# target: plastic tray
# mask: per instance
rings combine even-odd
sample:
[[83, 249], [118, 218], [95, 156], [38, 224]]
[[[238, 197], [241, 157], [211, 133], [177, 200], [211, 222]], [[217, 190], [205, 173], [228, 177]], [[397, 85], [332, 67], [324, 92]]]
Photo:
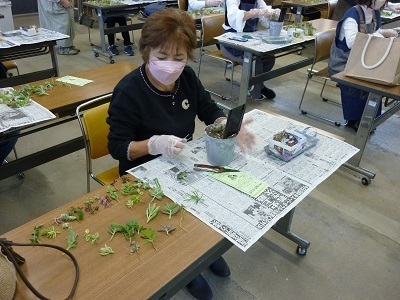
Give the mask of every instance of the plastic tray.
[[274, 156], [282, 160], [287, 162], [298, 156], [309, 149], [316, 145], [319, 140], [319, 139], [312, 135], [306, 133], [306, 132], [308, 128], [307, 128], [303, 131], [295, 131], [302, 135], [306, 137], [306, 141], [302, 149], [298, 151], [291, 156], [286, 156], [282, 155], [277, 151], [274, 149], [269, 147], [269, 145], [265, 146], [264, 148], [267, 154], [270, 155]]
[[293, 37], [286, 35], [282, 35], [280, 36], [268, 36], [262, 37], [262, 41], [266, 43], [273, 44], [287, 44], [292, 42], [293, 41]]

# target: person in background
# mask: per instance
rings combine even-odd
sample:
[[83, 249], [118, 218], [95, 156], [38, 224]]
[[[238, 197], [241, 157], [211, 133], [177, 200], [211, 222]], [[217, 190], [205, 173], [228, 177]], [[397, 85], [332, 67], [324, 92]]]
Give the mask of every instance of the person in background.
[[[121, 176], [129, 169], [162, 155], [169, 157], [178, 156], [194, 133], [196, 116], [206, 124], [219, 123], [226, 121], [226, 115], [211, 98], [209, 94], [204, 88], [192, 68], [187, 65], [188, 60], [193, 60], [194, 56], [193, 51], [196, 47], [196, 29], [194, 19], [184, 11], [177, 9], [167, 8], [150, 15], [142, 29], [139, 47], [144, 63], [140, 67], [124, 77], [115, 87], [109, 108], [107, 122], [110, 126], [108, 147], [111, 156], [119, 161], [119, 171]], [[211, 299], [213, 295], [211, 289], [205, 279], [199, 274], [188, 286], [189, 292], [198, 299]], [[244, 151], [254, 145], [254, 136], [246, 127], [248, 121], [244, 121], [238, 137], [238, 143]], [[226, 277], [230, 276], [230, 269], [221, 256], [209, 267], [216, 275]]]
[[[344, 70], [357, 33], [378, 33], [387, 38], [397, 36], [397, 31], [390, 29], [381, 29], [381, 22], [380, 9], [388, 3], [384, 0], [358, 0], [359, 4], [348, 9], [337, 25], [336, 34], [334, 41], [331, 47], [330, 58], [328, 64], [329, 73], [331, 76]], [[354, 88], [339, 84], [341, 92], [341, 100], [344, 119], [348, 121], [346, 125], [358, 132], [360, 122], [369, 93]], [[377, 115], [381, 114], [381, 108], [379, 108]]]
[[[102, 16], [105, 18], [105, 22], [108, 28], [116, 27], [115, 26], [117, 22], [119, 26], [126, 26], [127, 24], [126, 17], [124, 16], [120, 16], [108, 17]], [[125, 32], [121, 32], [123, 38], [124, 48], [124, 53], [129, 56], [135, 55], [134, 54], [131, 44], [132, 45], [130, 38], [129, 31], [123, 31]], [[116, 48], [119, 47], [115, 45], [115, 34], [108, 34], [107, 36], [108, 38], [109, 46], [108, 48], [112, 55], [119, 55], [119, 50]]]
[[19, 132], [17, 131], [11, 133], [7, 133], [2, 136], [0, 136], [0, 165], [6, 162], [4, 161], [11, 152], [15, 146], [18, 140], [17, 138], [10, 139], [6, 141], [2, 141], [5, 140], [7, 138], [11, 138], [18, 135]]
[[[17, 142], [18, 138], [11, 139], [4, 141], [6, 138], [10, 138], [16, 136], [20, 132], [16, 131], [15, 132], [3, 134], [0, 134], [0, 165], [4, 163], [7, 157], [15, 146]], [[7, 69], [1, 61], [0, 64], [0, 80], [2, 79], [6, 79], [7, 77]]]
[[[267, 6], [264, 0], [226, 0], [226, 13], [225, 24], [223, 24], [224, 32], [253, 32], [257, 30], [258, 22], [261, 21], [261, 24], [265, 27], [269, 27], [269, 17], [273, 14], [280, 14], [280, 9], [273, 10], [271, 6]], [[257, 83], [249, 91], [250, 96], [255, 100], [272, 99], [276, 97], [275, 92], [271, 89], [267, 88], [263, 83]], [[272, 55], [265, 55], [261, 57], [257, 57], [255, 64], [255, 76], [271, 70], [275, 63], [275, 57]], [[243, 63], [243, 51], [231, 48], [221, 44], [221, 51], [222, 55], [242, 65]]]
[[188, 11], [197, 10], [199, 10], [203, 8], [212, 7], [218, 7], [224, 4], [224, 1], [222, 0], [202, 0], [204, 1], [198, 0], [188, 0]]
[[74, 22], [74, 11], [73, 4], [72, 0], [38, 0], [38, 8], [40, 27], [50, 30], [58, 32], [69, 36], [69, 38], [57, 41], [57, 43], [59, 46], [58, 55], [76, 55], [81, 51], [75, 47], [73, 42], [75, 37]]

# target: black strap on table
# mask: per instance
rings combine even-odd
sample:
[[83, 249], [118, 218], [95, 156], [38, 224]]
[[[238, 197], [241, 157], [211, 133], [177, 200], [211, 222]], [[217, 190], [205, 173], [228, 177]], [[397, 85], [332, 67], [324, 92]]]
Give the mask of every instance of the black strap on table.
[[22, 280], [26, 285], [33, 293], [37, 297], [42, 300], [50, 300], [45, 297], [36, 290], [26, 277], [19, 266], [25, 262], [25, 259], [13, 250], [12, 246], [35, 246], [53, 248], [58, 250], [62, 252], [70, 257], [74, 265], [75, 269], [75, 279], [70, 293], [65, 300], [71, 299], [76, 289], [79, 278], [79, 268], [78, 263], [75, 257], [67, 250], [59, 246], [48, 244], [32, 244], [16, 243], [9, 241], [4, 238], [0, 238], [0, 243], [1, 251], [6, 257], [7, 255], [8, 260], [12, 262]]

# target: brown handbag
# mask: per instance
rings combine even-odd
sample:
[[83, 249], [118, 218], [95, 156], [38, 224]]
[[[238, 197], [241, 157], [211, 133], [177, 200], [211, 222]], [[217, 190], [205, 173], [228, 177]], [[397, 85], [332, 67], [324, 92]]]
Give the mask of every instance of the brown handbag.
[[384, 85], [392, 86], [399, 85], [400, 81], [400, 39], [394, 38], [384, 38], [362, 33], [357, 33], [353, 46], [350, 52], [349, 58], [344, 71], [345, 75], [359, 79]]

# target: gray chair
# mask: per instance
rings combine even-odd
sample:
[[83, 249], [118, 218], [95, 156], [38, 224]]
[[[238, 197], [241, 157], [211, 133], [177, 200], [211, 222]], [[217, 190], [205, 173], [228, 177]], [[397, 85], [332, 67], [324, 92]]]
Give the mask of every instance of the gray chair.
[[328, 102], [330, 100], [323, 96], [324, 89], [328, 80], [330, 80], [330, 76], [328, 72], [328, 67], [325, 68], [319, 71], [314, 70], [315, 64], [330, 57], [330, 49], [335, 37], [336, 29], [332, 27], [332, 29], [322, 32], [316, 34], [315, 37], [314, 58], [311, 66], [308, 70], [307, 81], [304, 88], [299, 106], [299, 108], [303, 114], [306, 114], [319, 119], [334, 123], [337, 126], [341, 126], [340, 121], [336, 121], [324, 116], [302, 109], [302, 105], [305, 98], [306, 91], [310, 81], [313, 77], [317, 77], [322, 78], [324, 82], [320, 94], [320, 96], [324, 102]]
[[335, 9], [337, 5], [338, 0], [331, 0], [329, 1], [328, 2], [328, 15], [327, 19], [332, 19], [333, 17], [333, 15], [335, 11]]
[[[199, 63], [198, 76], [200, 78], [201, 67], [203, 62], [203, 57], [206, 56], [220, 61], [225, 62], [225, 67], [224, 76], [227, 80], [231, 82], [230, 96], [225, 96], [217, 93], [213, 91], [206, 89], [210, 93], [219, 97], [225, 100], [228, 100], [232, 98], [234, 81], [233, 82], [234, 67], [238, 65], [237, 63], [227, 58], [222, 55], [220, 50], [211, 51], [205, 48], [216, 43], [214, 37], [221, 35], [223, 32], [222, 24], [224, 23], [225, 19], [224, 14], [218, 14], [214, 15], [210, 15], [201, 17], [202, 29], [201, 42]], [[230, 79], [226, 78], [226, 74], [228, 65], [232, 66], [231, 67], [231, 74]]]

